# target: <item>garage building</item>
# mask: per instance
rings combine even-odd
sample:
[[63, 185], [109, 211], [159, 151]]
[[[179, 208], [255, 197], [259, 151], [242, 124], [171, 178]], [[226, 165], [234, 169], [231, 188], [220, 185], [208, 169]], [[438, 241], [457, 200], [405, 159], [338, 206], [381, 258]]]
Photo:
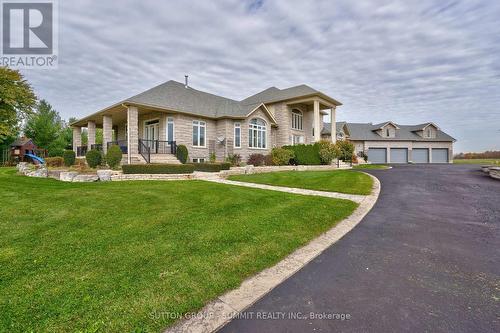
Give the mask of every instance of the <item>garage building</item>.
[[[438, 126], [433, 123], [428, 123], [416, 125], [402, 125], [390, 121], [379, 124], [365, 123], [347, 123], [345, 122], [337, 124], [337, 132], [355, 145], [355, 152], [359, 159], [365, 154], [368, 156], [368, 161], [375, 164], [384, 164], [389, 163], [394, 164], [417, 163], [452, 163], [453, 159], [453, 144], [456, 140], [452, 137], [441, 130]], [[329, 133], [323, 132], [321, 133], [326, 135]]]

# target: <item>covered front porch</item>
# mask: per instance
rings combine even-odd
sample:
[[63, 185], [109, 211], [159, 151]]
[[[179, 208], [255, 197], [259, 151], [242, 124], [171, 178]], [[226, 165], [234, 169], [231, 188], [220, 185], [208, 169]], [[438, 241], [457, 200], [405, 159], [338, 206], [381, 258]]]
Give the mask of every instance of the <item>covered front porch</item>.
[[[156, 160], [171, 160], [176, 154], [177, 146], [174, 136], [173, 122], [167, 112], [158, 110], [130, 105], [119, 104], [91, 115], [71, 124], [73, 131], [73, 149], [78, 157], [83, 157], [91, 149], [97, 149], [106, 153], [110, 146], [115, 145], [119, 146], [123, 154], [122, 163], [150, 163]], [[96, 133], [98, 128], [102, 128], [102, 143], [96, 143]], [[87, 132], [87, 144], [82, 143], [82, 131]]]

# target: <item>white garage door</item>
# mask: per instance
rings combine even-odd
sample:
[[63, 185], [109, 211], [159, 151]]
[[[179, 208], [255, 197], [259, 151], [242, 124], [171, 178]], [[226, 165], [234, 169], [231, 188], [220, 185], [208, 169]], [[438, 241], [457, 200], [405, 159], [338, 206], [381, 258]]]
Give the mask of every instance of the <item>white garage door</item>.
[[391, 148], [390, 151], [390, 162], [393, 163], [408, 163], [408, 149], [406, 148]]
[[448, 149], [446, 148], [433, 148], [432, 151], [432, 163], [448, 163]]
[[387, 153], [386, 148], [369, 148], [368, 151], [368, 160], [372, 163], [386, 163], [387, 161]]
[[427, 148], [414, 148], [412, 151], [412, 159], [414, 163], [429, 163], [429, 149]]

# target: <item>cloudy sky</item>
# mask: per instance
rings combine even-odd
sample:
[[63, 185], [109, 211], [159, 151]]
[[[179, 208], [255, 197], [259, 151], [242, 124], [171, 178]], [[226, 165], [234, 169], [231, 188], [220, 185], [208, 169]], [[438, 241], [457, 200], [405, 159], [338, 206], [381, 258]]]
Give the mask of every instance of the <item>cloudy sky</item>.
[[457, 139], [455, 152], [500, 149], [500, 1], [425, 1], [328, 0], [324, 1], [246, 1], [242, 0], [196, 1], [71, 0], [59, 2], [59, 68], [55, 70], [27, 70], [23, 72], [32, 83], [38, 96], [46, 99], [66, 118], [83, 116], [170, 79], [183, 81], [185, 74], [189, 74], [191, 87], [236, 99], [241, 99], [271, 86], [282, 88], [305, 83], [341, 101], [344, 105], [338, 109], [338, 119], [355, 122], [381, 122], [387, 120], [408, 124], [432, 121]]

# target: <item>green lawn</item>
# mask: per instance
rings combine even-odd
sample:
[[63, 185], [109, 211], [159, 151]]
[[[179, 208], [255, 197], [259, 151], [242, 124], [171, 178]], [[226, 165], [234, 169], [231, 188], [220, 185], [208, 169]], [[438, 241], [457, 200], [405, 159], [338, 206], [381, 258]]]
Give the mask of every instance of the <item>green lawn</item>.
[[183, 313], [196, 310], [225, 291], [238, 287], [242, 280], [274, 264], [298, 247], [305, 244], [352, 213], [357, 205], [351, 201], [296, 195], [199, 181], [78, 183], [65, 183], [53, 180], [17, 176], [12, 168], [0, 168], [0, 332], [159, 332], [174, 321], [168, 313]]
[[489, 165], [495, 165], [495, 164], [500, 166], [500, 159], [454, 159], [453, 162], [455, 164], [470, 164]]
[[361, 164], [359, 165], [353, 166], [353, 169], [388, 169], [390, 168], [386, 165], [378, 164]]
[[337, 192], [351, 194], [358, 194], [365, 195], [370, 194], [373, 180], [368, 175], [358, 172], [346, 170], [335, 170], [333, 171], [286, 171], [245, 175], [234, 175], [227, 178], [231, 180], [256, 183], [272, 185], [315, 190]]

